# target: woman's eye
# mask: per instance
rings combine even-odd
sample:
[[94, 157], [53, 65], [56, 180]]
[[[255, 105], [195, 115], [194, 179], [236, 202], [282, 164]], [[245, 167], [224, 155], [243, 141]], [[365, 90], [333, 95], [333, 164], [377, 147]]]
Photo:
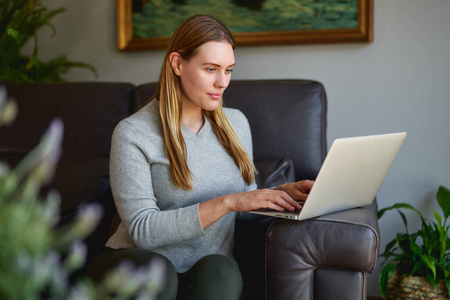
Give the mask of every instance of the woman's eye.
[[208, 68], [207, 71], [210, 72], [214, 72], [215, 70], [215, 68]]
[[227, 68], [226, 73], [228, 73], [228, 74], [233, 72], [233, 69], [228, 69]]

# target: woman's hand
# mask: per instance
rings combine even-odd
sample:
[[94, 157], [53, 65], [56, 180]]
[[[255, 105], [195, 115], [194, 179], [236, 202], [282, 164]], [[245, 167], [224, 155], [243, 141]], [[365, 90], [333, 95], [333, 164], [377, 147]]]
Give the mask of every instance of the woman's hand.
[[265, 189], [261, 189], [248, 192], [244, 192], [228, 195], [227, 194], [226, 205], [230, 211], [235, 211], [242, 212], [260, 209], [263, 208], [267, 208], [279, 211], [290, 210], [288, 211], [293, 211], [296, 209], [300, 209], [301, 207], [289, 194], [282, 190]]
[[276, 190], [282, 190], [286, 192], [291, 198], [297, 201], [306, 201], [307, 198], [311, 190], [314, 183], [314, 181], [306, 180], [302, 181], [298, 181], [296, 182], [283, 184], [278, 186], [273, 189]]
[[288, 195], [289, 194], [282, 190], [261, 189], [247, 192], [243, 192], [221, 196], [202, 203], [199, 205], [199, 211], [200, 221], [204, 229], [212, 224], [228, 213], [232, 211], [244, 212], [264, 208], [268, 208], [280, 211], [288, 210], [293, 211], [302, 207]]

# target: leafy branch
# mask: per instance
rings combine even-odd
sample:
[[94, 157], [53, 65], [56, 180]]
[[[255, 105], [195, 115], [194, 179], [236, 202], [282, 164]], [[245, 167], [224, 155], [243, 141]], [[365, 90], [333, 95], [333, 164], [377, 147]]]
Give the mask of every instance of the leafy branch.
[[[93, 72], [97, 78], [95, 67], [85, 63], [70, 61], [64, 56], [60, 56], [50, 60], [49, 62], [43, 62], [38, 57], [38, 41], [37, 32], [44, 27], [50, 27], [54, 36], [56, 32], [56, 28], [49, 22], [52, 18], [61, 13], [65, 12], [64, 8], [50, 10], [42, 5], [39, 0], [4, 0], [0, 2], [0, 54], [0, 81], [7, 82], [55, 82], [66, 81], [61, 75], [66, 74], [71, 68], [76, 67], [85, 68]], [[26, 56], [21, 53], [24, 46], [31, 40], [35, 43], [31, 56]]]

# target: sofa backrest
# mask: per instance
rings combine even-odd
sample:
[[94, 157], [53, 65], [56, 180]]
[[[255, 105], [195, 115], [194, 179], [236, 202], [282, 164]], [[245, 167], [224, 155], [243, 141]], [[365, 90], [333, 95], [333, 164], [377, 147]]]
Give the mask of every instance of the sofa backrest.
[[[8, 163], [13, 168], [32, 149], [38, 144], [40, 139], [54, 117], [62, 118], [65, 128], [62, 148], [63, 152], [58, 165], [54, 179], [50, 187], [59, 191], [62, 197], [61, 206], [62, 223], [69, 222], [76, 214], [80, 204], [91, 202], [100, 203], [104, 210], [103, 218], [97, 229], [86, 241], [89, 248], [88, 263], [102, 250], [108, 236], [118, 224], [111, 221], [116, 213], [109, 183], [109, 156], [112, 133], [118, 123], [150, 101], [156, 89], [156, 83], [150, 83], [137, 86], [125, 83], [103, 83], [99, 82], [81, 83], [71, 83], [9, 83], [5, 85], [9, 97], [15, 99], [19, 106], [19, 114], [12, 127], [0, 127], [0, 160]], [[276, 161], [285, 158], [291, 159], [295, 167], [295, 176], [297, 180], [315, 178], [323, 161], [326, 151], [326, 96], [324, 88], [319, 82], [302, 80], [272, 80], [256, 81], [232, 81], [224, 96], [225, 105], [239, 109], [247, 116], [252, 130], [255, 162]]]
[[[324, 86], [317, 81], [305, 80], [236, 80], [231, 82], [223, 97], [225, 106], [236, 108], [240, 110], [247, 116], [252, 130], [253, 141], [254, 161], [276, 160], [289, 157], [294, 163], [296, 180], [309, 179], [315, 179], [322, 164], [327, 151], [326, 142], [326, 128], [327, 100]], [[136, 111], [150, 100], [156, 89], [156, 83], [149, 83], [138, 86], [134, 91], [132, 111]]]
[[[150, 100], [156, 89], [156, 82], [135, 86], [125, 83], [91, 83], [12, 83], [6, 84], [8, 96], [13, 98], [19, 103], [19, 113], [16, 121], [11, 128], [0, 128], [0, 159], [14, 165], [39, 142], [40, 138], [54, 117], [60, 117], [65, 125], [62, 155], [53, 186], [63, 195], [62, 210], [72, 209], [81, 203], [98, 196], [109, 185], [108, 176], [109, 153], [112, 132], [119, 121], [137, 110]], [[233, 80], [224, 95], [224, 105], [239, 109], [247, 116], [252, 130], [255, 162], [288, 158], [294, 162], [296, 180], [315, 178], [326, 154], [326, 114], [327, 106], [325, 89], [322, 84], [316, 81], [304, 80]]]
[[132, 105], [131, 109], [133, 113], [135, 112], [144, 106], [150, 101], [153, 100], [153, 97], [156, 91], [157, 85], [157, 83], [153, 82], [149, 83], [142, 84], [137, 86], [133, 93], [132, 100]]
[[99, 197], [109, 186], [109, 156], [112, 132], [119, 121], [129, 115], [131, 94], [134, 86], [130, 84], [114, 83], [9, 83], [5, 85], [9, 99], [13, 98], [18, 104], [19, 110], [17, 118], [11, 127], [0, 128], [0, 160], [6, 161], [12, 166], [16, 165], [29, 151], [37, 145], [44, 132], [54, 118], [58, 117], [62, 119], [64, 126], [64, 134], [62, 146], [62, 155], [57, 167], [56, 175], [51, 187], [56, 189], [62, 195], [61, 208], [63, 214], [75, 209], [80, 204]]

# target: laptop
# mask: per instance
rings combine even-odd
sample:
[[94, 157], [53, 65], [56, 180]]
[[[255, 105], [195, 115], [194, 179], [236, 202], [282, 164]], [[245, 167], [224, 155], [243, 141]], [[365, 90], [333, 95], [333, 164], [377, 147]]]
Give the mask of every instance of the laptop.
[[333, 142], [307, 199], [302, 205], [302, 209], [292, 212], [279, 212], [271, 209], [249, 211], [253, 213], [296, 220], [304, 220], [336, 212], [367, 205], [372, 203], [392, 164], [406, 136], [406, 132], [338, 139]]

